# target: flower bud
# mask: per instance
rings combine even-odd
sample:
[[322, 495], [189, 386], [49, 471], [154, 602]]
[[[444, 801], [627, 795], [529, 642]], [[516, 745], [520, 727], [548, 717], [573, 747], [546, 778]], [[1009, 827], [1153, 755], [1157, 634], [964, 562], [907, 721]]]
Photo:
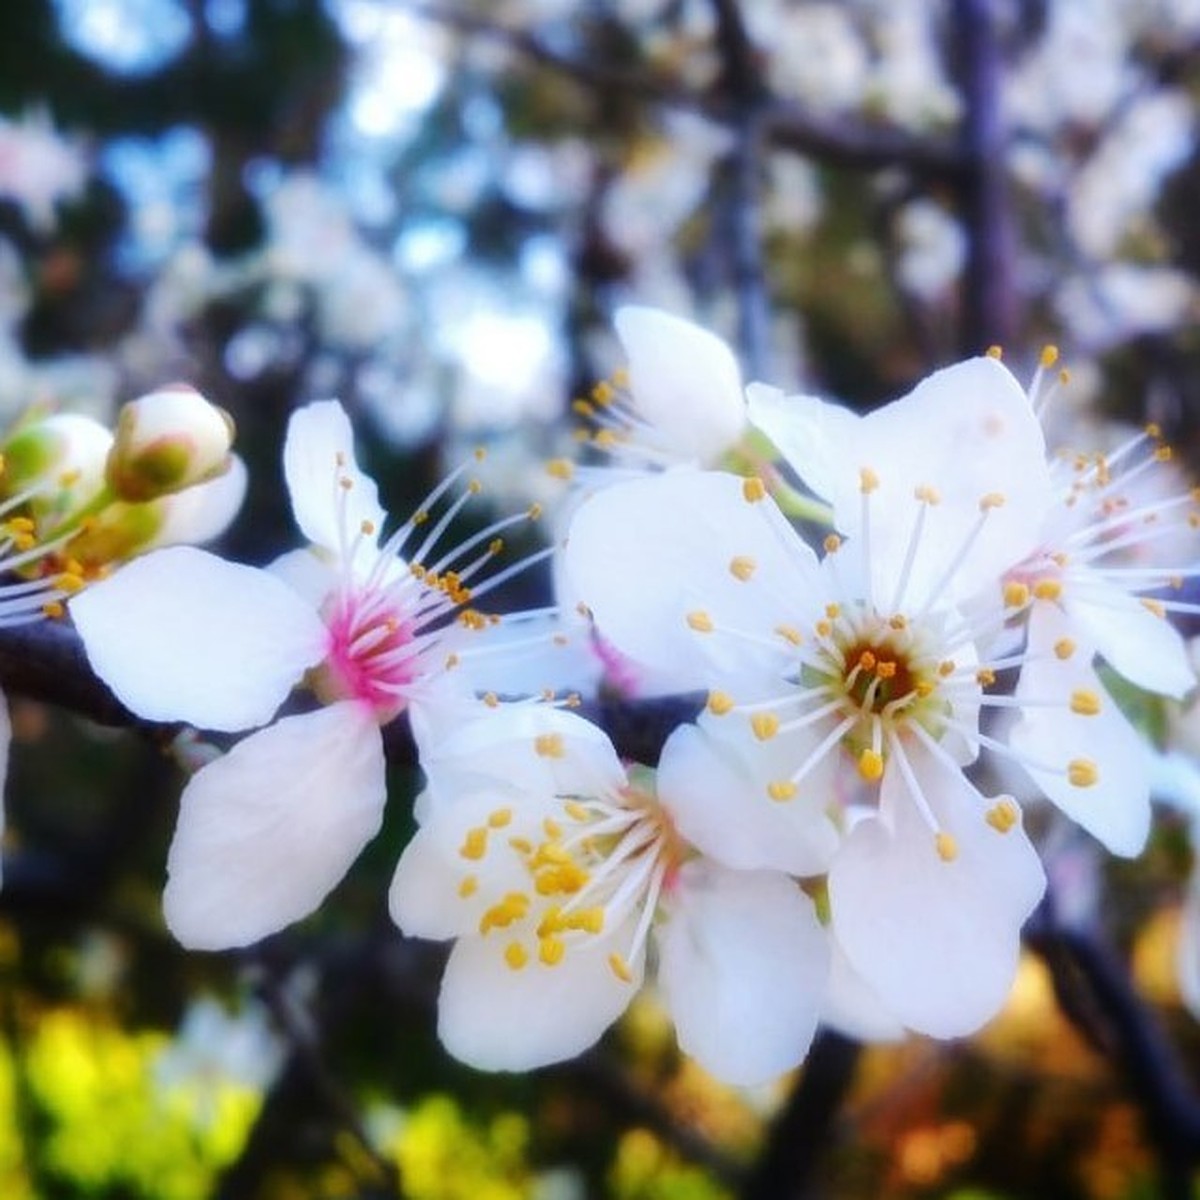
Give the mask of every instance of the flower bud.
[[115, 440], [108, 458], [106, 477], [110, 489], [124, 501], [140, 502], [171, 494], [224, 473], [228, 469], [234, 428], [229, 416], [188, 385], [175, 383], [123, 405], [118, 416]]
[[62, 519], [88, 504], [104, 487], [107, 458], [113, 443], [113, 436], [106, 427], [89, 417], [64, 413], [27, 421], [13, 430], [0, 446], [4, 466], [0, 474], [0, 494], [6, 501], [25, 494], [36, 514]]

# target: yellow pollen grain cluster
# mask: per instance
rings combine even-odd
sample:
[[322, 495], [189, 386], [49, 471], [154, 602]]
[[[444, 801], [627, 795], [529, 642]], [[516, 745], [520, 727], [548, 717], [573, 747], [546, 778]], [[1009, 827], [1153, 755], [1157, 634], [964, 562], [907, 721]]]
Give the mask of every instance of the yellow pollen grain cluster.
[[1001, 360], [1003, 356], [1003, 347], [999, 345], [993, 344], [988, 347], [985, 353], [987, 357], [997, 360]]
[[1059, 350], [1057, 346], [1052, 344], [1048, 344], [1042, 348], [1039, 358], [1039, 362], [1042, 368], [1047, 369], [1054, 366], [1059, 357]]
[[787, 801], [792, 799], [798, 794], [798, 786], [790, 780], [778, 780], [769, 782], [766, 790], [770, 799], [779, 802]]
[[697, 610], [687, 614], [686, 623], [694, 632], [709, 633], [713, 631], [714, 627], [712, 620], [709, 614], [703, 610]]
[[1053, 601], [1059, 599], [1062, 593], [1062, 584], [1058, 579], [1044, 578], [1035, 582], [1033, 593], [1036, 599], [1041, 600]]
[[754, 713], [750, 720], [751, 727], [756, 738], [762, 742], [772, 738], [778, 733], [780, 725], [779, 719], [775, 714], [768, 712]]
[[509, 892], [498, 902], [486, 910], [480, 920], [479, 933], [486, 936], [493, 928], [506, 928], [527, 916], [530, 906], [530, 896], [521, 892]]
[[1063, 637], [1056, 641], [1053, 648], [1055, 656], [1061, 661], [1066, 661], [1073, 655], [1076, 649], [1076, 643], [1071, 639], [1067, 637]]
[[938, 666], [937, 671], [940, 677], [946, 678], [953, 674], [956, 669], [956, 664], [954, 660], [943, 660]]
[[730, 561], [729, 568], [730, 573], [738, 580], [744, 582], [749, 581], [756, 569], [756, 563], [753, 558], [746, 556], [736, 556]]
[[537, 735], [534, 740], [534, 748], [537, 755], [547, 758], [562, 758], [566, 753], [561, 735], [552, 733]]
[[528, 964], [528, 952], [520, 943], [513, 941], [508, 944], [504, 952], [504, 957], [507, 965], [513, 970], [520, 970]]
[[976, 680], [982, 687], [989, 687], [994, 685], [996, 681], [996, 676], [993, 669], [987, 667], [983, 667], [976, 671]]
[[507, 827], [512, 821], [513, 813], [512, 809], [506, 807], [494, 810], [488, 817], [488, 825], [493, 829], [499, 829]]
[[469, 830], [465, 836], [464, 841], [458, 852], [463, 858], [474, 861], [482, 860], [487, 851], [488, 830], [484, 827], [477, 827]]
[[1101, 699], [1097, 692], [1089, 689], [1077, 689], [1072, 694], [1070, 704], [1071, 711], [1077, 715], [1090, 716], [1098, 715], [1101, 710]]
[[873, 783], [877, 782], [882, 778], [884, 771], [884, 761], [881, 755], [875, 750], [869, 748], [863, 750], [859, 756], [857, 765], [860, 776], [867, 782]]
[[743, 480], [742, 489], [744, 499], [750, 503], [756, 503], [764, 500], [767, 494], [765, 485], [759, 477], [751, 477]]
[[942, 831], [935, 836], [935, 845], [938, 856], [944, 862], [953, 862], [958, 856], [958, 846], [956, 840], [948, 833]]
[[1093, 761], [1086, 759], [1075, 759], [1068, 764], [1067, 773], [1068, 780], [1072, 786], [1083, 788], [1094, 786], [1099, 781], [1099, 772], [1097, 766]]
[[539, 946], [538, 951], [539, 959], [544, 965], [553, 966], [561, 962], [565, 954], [566, 944], [562, 939], [552, 936], [547, 936], [539, 939]]
[[548, 475], [567, 482], [573, 477], [575, 468], [573, 463], [569, 460], [564, 458], [556, 458], [548, 461], [545, 468]]
[[734, 706], [733, 698], [724, 692], [717, 690], [710, 692], [706, 707], [713, 715], [722, 716], [731, 711]]
[[1012, 799], [1005, 797], [1000, 799], [987, 812], [985, 818], [988, 824], [999, 833], [1006, 833], [1014, 827], [1019, 821], [1019, 811]]
[[1030, 600], [1030, 591], [1027, 585], [1018, 581], [1011, 581], [1005, 585], [1003, 592], [1004, 603], [1007, 607], [1016, 608], [1024, 607]]

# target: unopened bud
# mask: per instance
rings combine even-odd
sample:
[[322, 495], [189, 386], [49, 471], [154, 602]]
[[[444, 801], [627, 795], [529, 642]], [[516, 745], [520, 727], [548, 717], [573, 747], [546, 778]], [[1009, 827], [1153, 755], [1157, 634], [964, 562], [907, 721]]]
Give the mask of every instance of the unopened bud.
[[21, 497], [28, 506], [24, 511], [38, 520], [47, 519], [56, 525], [87, 505], [104, 490], [106, 462], [113, 440], [111, 432], [103, 425], [91, 418], [75, 414], [57, 414], [20, 423], [0, 444], [0, 498], [11, 501]]
[[114, 443], [108, 458], [106, 477], [110, 489], [123, 500], [138, 502], [168, 495], [218, 476], [228, 470], [234, 430], [232, 419], [187, 384], [174, 384], [124, 404], [119, 412]]

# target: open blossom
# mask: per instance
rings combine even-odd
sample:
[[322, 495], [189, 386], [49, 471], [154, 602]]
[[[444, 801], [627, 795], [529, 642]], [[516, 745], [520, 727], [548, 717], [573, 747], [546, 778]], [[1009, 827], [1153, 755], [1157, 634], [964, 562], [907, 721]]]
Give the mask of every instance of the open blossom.
[[658, 982], [683, 1049], [719, 1078], [741, 1085], [765, 1081], [800, 1063], [812, 1038], [828, 973], [829, 948], [812, 903], [792, 880], [775, 871], [734, 871], [701, 854], [681, 836], [676, 820], [691, 798], [671, 791], [646, 768], [625, 768], [602, 732], [572, 713], [539, 705], [515, 705], [469, 723], [424, 759], [428, 787], [417, 806], [422, 825], [401, 858], [391, 890], [391, 912], [406, 933], [454, 941], [439, 999], [439, 1034], [450, 1052], [485, 1069], [522, 1070], [567, 1058], [587, 1048], [622, 1013], [642, 983], [652, 942]]
[[[805, 465], [823, 473], [809, 484], [831, 503], [844, 538], [831, 534], [821, 562], [781, 516], [758, 480], [681, 470], [605, 490], [583, 504], [570, 531], [566, 564], [601, 633], [637, 661], [687, 664], [693, 686], [708, 688], [708, 705], [695, 726], [676, 731], [664, 752], [661, 776], [698, 799], [679, 820], [680, 832], [707, 853], [735, 868], [771, 867], [806, 876], [820, 871], [822, 820], [841, 832], [827, 869], [832, 930], [853, 968], [905, 1025], [944, 1037], [969, 1031], [992, 1014], [1007, 993], [1017, 957], [1019, 928], [1041, 894], [1044, 878], [1012, 798], [983, 796], [962, 771], [992, 739], [980, 729], [980, 709], [1009, 702], [993, 691], [997, 671], [1010, 664], [981, 652], [1005, 620], [1001, 612], [982, 628], [963, 602], [1032, 550], [1050, 492], [1041, 431], [1023, 392], [998, 364], [983, 358], [936, 374], [905, 399], [862, 419], [814, 400], [804, 427]], [[1068, 787], [1099, 792], [1097, 803], [1114, 803], [1093, 762], [1076, 753], [1057, 766]], [[1074, 683], [1037, 701], [1094, 714], [1096, 691]], [[769, 430], [790, 459], [792, 430]], [[736, 832], [721, 816], [737, 805]]]
[[[246, 944], [310, 913], [335, 885], [380, 824], [385, 796], [382, 726], [407, 709], [417, 730], [438, 711], [474, 699], [455, 668], [489, 620], [469, 606], [473, 577], [502, 550], [497, 530], [527, 517], [507, 518], [448, 550], [437, 547], [450, 520], [477, 491], [471, 483], [436, 521], [424, 507], [386, 539], [375, 484], [355, 465], [350, 422], [336, 401], [309, 405], [291, 417], [283, 460], [294, 516], [313, 548], [283, 556], [273, 572], [236, 564], [187, 546], [155, 551], [78, 597], [71, 611], [93, 667], [129, 708], [147, 718], [230, 732], [265, 726], [195, 774], [183, 793], [164, 900], [167, 922], [182, 943], [206, 949]], [[285, 698], [304, 679], [325, 707], [269, 723]], [[452, 475], [429, 498], [432, 505], [456, 482]], [[399, 553], [414, 542], [407, 562]]]

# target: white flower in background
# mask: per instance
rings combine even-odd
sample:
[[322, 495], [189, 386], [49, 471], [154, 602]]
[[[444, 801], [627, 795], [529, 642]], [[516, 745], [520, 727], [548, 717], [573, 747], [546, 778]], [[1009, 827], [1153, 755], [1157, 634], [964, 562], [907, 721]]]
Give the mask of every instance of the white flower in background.
[[64, 200], [76, 197], [83, 191], [87, 177], [86, 158], [80, 149], [56, 133], [47, 114], [41, 112], [26, 115], [17, 122], [0, 118], [0, 196], [9, 198], [21, 206], [32, 226], [41, 233], [49, 232], [55, 227], [57, 206]]
[[738, 1085], [764, 1082], [800, 1063], [815, 1031], [828, 969], [828, 946], [811, 901], [781, 872], [731, 870], [697, 853], [679, 834], [678, 817], [691, 801], [642, 768], [624, 768], [604, 734], [571, 712], [522, 704], [474, 721], [441, 743], [424, 761], [429, 786], [417, 806], [422, 825], [401, 858], [391, 890], [392, 916], [407, 934], [454, 941], [439, 998], [439, 1035], [453, 1055], [485, 1069], [524, 1070], [575, 1055], [590, 1046], [625, 1009], [643, 981], [650, 942], [656, 948], [657, 980], [683, 1049], [719, 1078]]
[[[820, 811], [845, 833], [828, 869], [832, 930], [852, 965], [894, 1015], [911, 1027], [946, 1037], [973, 1029], [997, 1009], [1012, 979], [1021, 924], [1041, 894], [1044, 877], [1010, 797], [984, 798], [961, 771], [991, 739], [979, 731], [980, 707], [1008, 701], [989, 692], [1000, 664], [981, 657], [975, 643], [994, 628], [980, 628], [959, 603], [1031, 551], [1051, 496], [1043, 439], [1024, 392], [998, 363], [983, 358], [937, 373], [908, 397], [864, 418], [814, 399], [785, 399], [752, 387], [751, 413], [817, 493], [831, 502], [846, 542], [831, 534], [821, 564], [787, 524], [758, 480], [686, 471], [669, 472], [604, 490], [580, 505], [567, 545], [567, 570], [603, 636], [636, 661], [689, 673], [691, 686], [710, 690], [700, 722], [673, 735], [659, 768], [662, 780], [694, 801], [677, 819], [680, 832], [706, 853], [736, 868], [770, 867], [803, 875], [820, 871]], [[1098, 784], [1097, 766], [1067, 745], [1060, 770], [1080, 790]], [[1037, 698], [1051, 706], [1092, 708], [1093, 696], [1066, 691]], [[736, 827], [721, 817], [736, 803]]]
[[[469, 606], [475, 577], [503, 548], [498, 532], [532, 514], [503, 519], [450, 549], [437, 549], [450, 521], [478, 490], [472, 482], [436, 520], [424, 507], [384, 541], [379, 536], [385, 520], [373, 482], [355, 466], [350, 422], [336, 401], [310, 405], [292, 415], [284, 453], [285, 474], [297, 523], [314, 548], [285, 555], [271, 572], [231, 563], [188, 546], [155, 551], [80, 597], [71, 612], [93, 667], [130, 709], [151, 720], [184, 721], [202, 728], [234, 732], [264, 725], [303, 678], [325, 706], [269, 724], [196, 773], [183, 793], [164, 900], [168, 924], [182, 943], [204, 949], [246, 944], [308, 914], [317, 906], [379, 827], [385, 795], [381, 726], [408, 709], [419, 733], [440, 708], [472, 701], [471, 682], [455, 669], [493, 621]], [[477, 595], [533, 561], [528, 559], [492, 576]], [[428, 498], [432, 506], [462, 475], [450, 475]]]
[[1200, 309], [1200, 293], [1193, 277], [1186, 272], [1168, 267], [1117, 261], [1107, 263], [1085, 273], [1068, 275], [1058, 287], [1053, 298], [1055, 311], [1071, 333], [1073, 343], [1095, 354], [1146, 333], [1160, 333], [1194, 322]]
[[767, 55], [767, 76], [772, 89], [784, 97], [798, 100], [821, 110], [855, 109], [861, 101], [869, 68], [869, 58], [863, 36], [847, 6], [830, 2], [800, 5], [752, 5], [747, 8], [746, 17], [751, 34]]
[[960, 274], [965, 259], [966, 239], [960, 222], [941, 205], [929, 199], [917, 199], [905, 205], [897, 216], [897, 232], [900, 244], [900, 252], [896, 262], [897, 279], [903, 288], [926, 302], [934, 301], [944, 296]]

